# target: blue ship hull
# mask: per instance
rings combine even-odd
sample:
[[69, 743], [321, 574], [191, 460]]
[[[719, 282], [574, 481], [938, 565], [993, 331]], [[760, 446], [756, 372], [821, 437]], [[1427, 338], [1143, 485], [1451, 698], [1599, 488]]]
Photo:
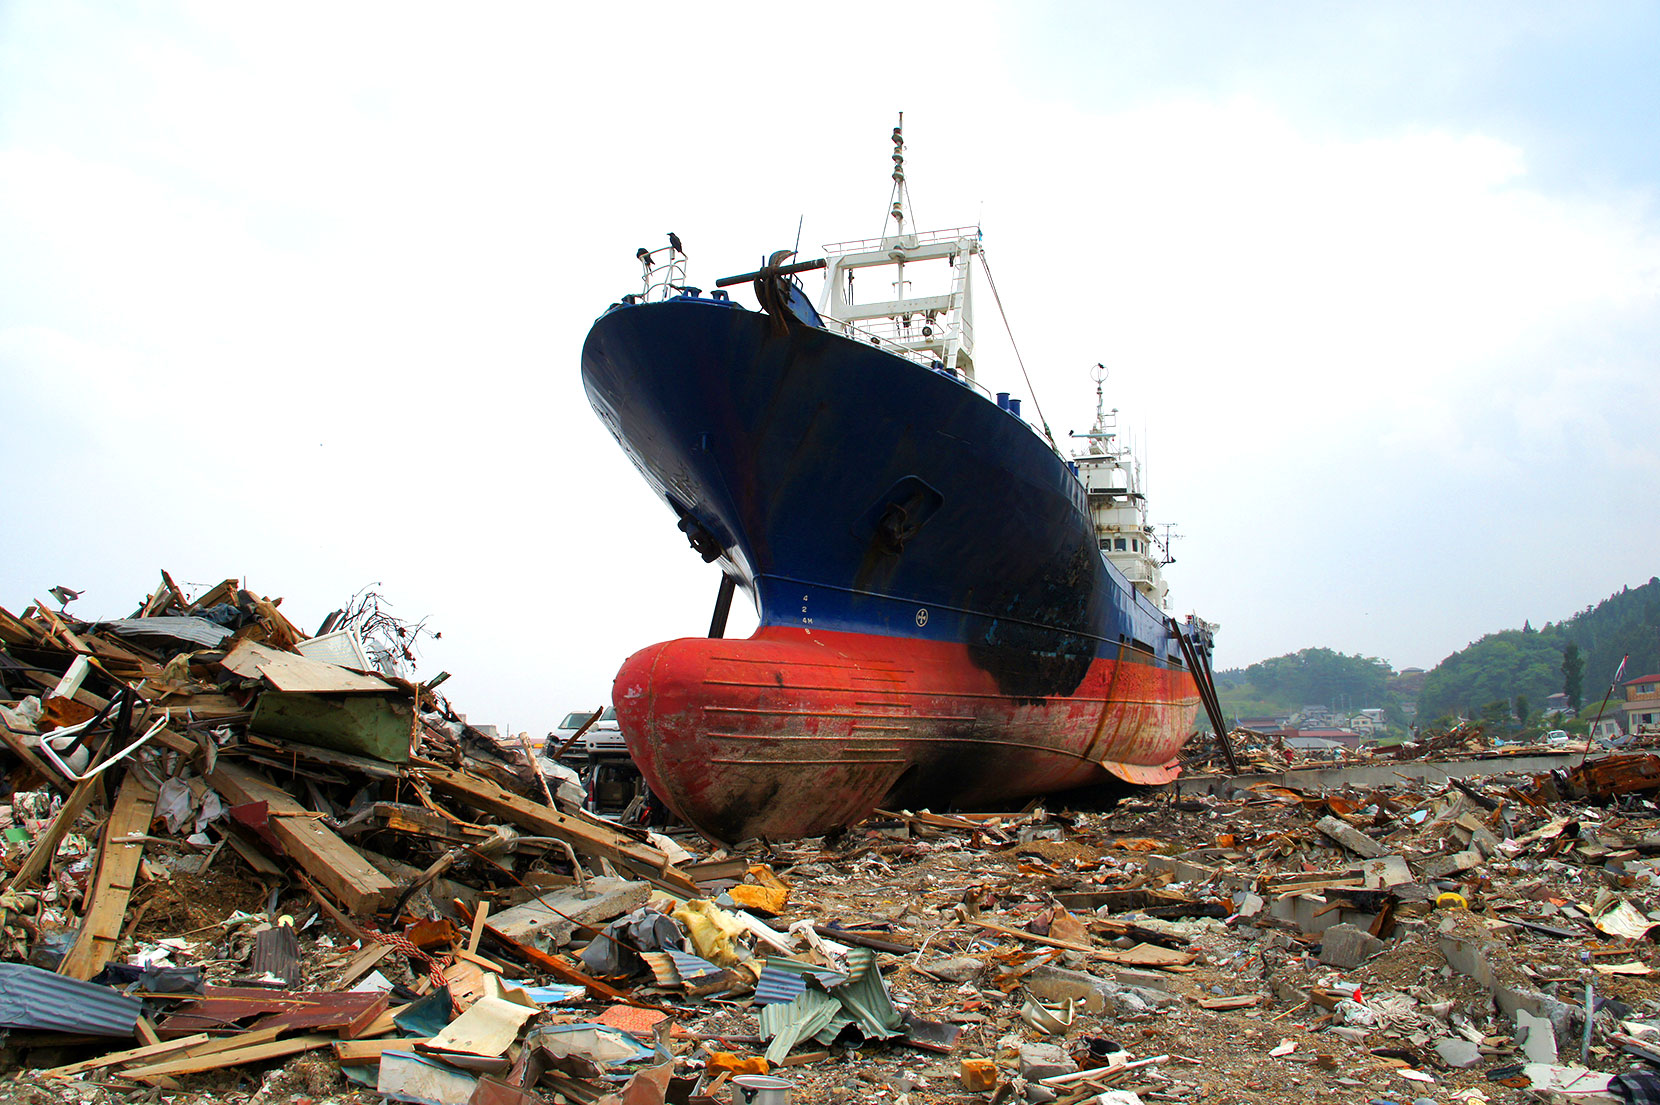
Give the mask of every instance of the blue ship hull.
[[1132, 644], [1156, 664], [1180, 663], [1180, 652], [1160, 613], [1098, 552], [1081, 485], [1069, 467], [1027, 424], [953, 377], [825, 330], [776, 327], [769, 316], [715, 300], [685, 298], [613, 309], [594, 325], [583, 352], [583, 375], [590, 401], [653, 488], [684, 519], [718, 543], [725, 570], [756, 598], [762, 626], [803, 626], [966, 643], [1013, 697], [1045, 697], [1072, 693], [1090, 662]]
[[[615, 306], [594, 323], [583, 352], [583, 379], [591, 404], [699, 550], [755, 598], [762, 626], [752, 641], [681, 641], [640, 653], [620, 673], [614, 695], [624, 735], [653, 788], [684, 818], [718, 839], [809, 834], [856, 816], [902, 790], [907, 800], [945, 804], [963, 794], [984, 802], [1117, 778], [1143, 783], [1168, 779], [1197, 709], [1198, 696], [1167, 620], [1098, 550], [1082, 486], [1067, 463], [1023, 421], [953, 376], [823, 329], [716, 300], [687, 296], [663, 302]], [[882, 671], [880, 695], [857, 679], [838, 692], [836, 671]], [[834, 642], [835, 662], [821, 671], [798, 643]], [[861, 756], [887, 766], [848, 775], [844, 761]], [[874, 727], [894, 738], [880, 749], [861, 743]], [[733, 764], [723, 779], [706, 775], [708, 763]]]

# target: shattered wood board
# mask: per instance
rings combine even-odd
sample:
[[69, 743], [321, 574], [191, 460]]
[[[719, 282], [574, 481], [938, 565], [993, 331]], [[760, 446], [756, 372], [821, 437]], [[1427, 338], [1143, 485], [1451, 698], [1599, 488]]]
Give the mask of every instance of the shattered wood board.
[[393, 763], [408, 762], [415, 731], [415, 717], [412, 704], [405, 692], [389, 689], [384, 693], [327, 694], [271, 691], [259, 695], [249, 729], [269, 737], [341, 751]]
[[491, 917], [494, 926], [499, 932], [520, 943], [527, 943], [540, 936], [557, 947], [567, 944], [578, 924], [600, 924], [639, 908], [649, 899], [651, 889], [646, 882], [603, 878], [589, 879], [587, 896], [577, 887], [548, 892]]
[[131, 770], [124, 779], [108, 821], [100, 847], [97, 874], [87, 899], [88, 905], [77, 939], [57, 970], [61, 975], [86, 980], [97, 974], [113, 955], [143, 852], [142, 838], [148, 833], [158, 792], [141, 778], [138, 770]]
[[385, 761], [309, 744], [271, 741], [254, 734], [249, 734], [248, 743], [251, 749], [268, 751], [271, 759], [279, 761], [285, 767], [291, 767], [295, 758], [378, 779], [397, 779], [401, 770]]
[[241, 767], [221, 762], [207, 778], [211, 785], [234, 804], [267, 802], [270, 831], [278, 838], [287, 854], [306, 872], [336, 895], [352, 914], [365, 914], [384, 906], [394, 891], [393, 884], [336, 834], [315, 819], [286, 792], [270, 782]]
[[339, 665], [277, 650], [249, 640], [243, 640], [220, 662], [223, 667], [245, 678], [263, 677], [278, 691], [330, 694], [363, 692], [386, 693], [394, 688], [378, 677], [358, 673]]
[[137, 1080], [147, 1080], [158, 1077], [197, 1073], [202, 1071], [242, 1065], [283, 1057], [327, 1046], [335, 1041], [326, 1035], [311, 1035], [260, 1044], [209, 1054], [162, 1062], [142, 1067], [132, 1068], [118, 1072], [120, 1077]]
[[423, 769], [421, 775], [439, 791], [538, 835], [553, 836], [570, 842], [576, 849], [609, 859], [657, 885], [695, 897], [699, 887], [671, 864], [666, 854], [608, 825], [587, 821], [520, 797], [489, 781], [446, 768], [432, 767]]

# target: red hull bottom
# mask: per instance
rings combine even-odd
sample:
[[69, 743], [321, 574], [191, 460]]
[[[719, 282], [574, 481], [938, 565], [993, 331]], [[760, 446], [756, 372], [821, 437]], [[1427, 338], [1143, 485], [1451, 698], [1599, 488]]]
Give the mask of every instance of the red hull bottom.
[[973, 664], [963, 644], [766, 626], [747, 640], [692, 638], [656, 644], [629, 657], [616, 677], [613, 693], [619, 723], [634, 759], [652, 788], [680, 818], [715, 841], [811, 836], [857, 821], [887, 801], [913, 808], [1005, 802], [1117, 779], [1155, 785], [1177, 776], [1176, 756], [1192, 730], [1199, 697], [1186, 670], [1161, 668], [1128, 649], [1116, 659], [1096, 659], [1073, 696], [1019, 700], [1000, 693], [992, 676]]

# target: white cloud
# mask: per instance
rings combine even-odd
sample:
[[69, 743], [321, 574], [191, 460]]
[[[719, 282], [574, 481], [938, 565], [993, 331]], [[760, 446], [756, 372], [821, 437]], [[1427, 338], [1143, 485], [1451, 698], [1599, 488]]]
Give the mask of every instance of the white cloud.
[[[636, 278], [632, 250], [677, 229], [704, 286], [790, 241], [805, 214], [804, 248], [879, 229], [893, 111], [906, 110], [910, 176], [922, 221], [943, 226], [984, 219], [990, 256], [1046, 413], [1058, 435], [1090, 419], [1089, 364], [1107, 360], [1126, 425], [1147, 430], [1155, 514], [1183, 522], [1173, 598], [1225, 623], [1224, 664], [1322, 642], [1423, 665], [1489, 628], [1530, 595], [1570, 611], [1636, 577], [1656, 534], [1596, 553], [1594, 569], [1544, 574], [1528, 547], [1546, 516], [1612, 517], [1576, 496], [1652, 493], [1655, 448], [1630, 429], [1654, 403], [1656, 236], [1650, 194], [1559, 195], [1535, 186], [1530, 150], [1464, 126], [1346, 135], [1261, 96], [1186, 92], [1128, 102], [1046, 99], [1008, 79], [1031, 60], [1004, 52], [1023, 18], [993, 6], [771, 11], [765, 20], [711, 20], [706, 9], [669, 4], [617, 13], [529, 6], [456, 16], [439, 7], [285, 9], [281, 19], [207, 4], [144, 17], [58, 6], [17, 15], [0, 63], [0, 381], [33, 408], [0, 457], [63, 488], [0, 583], [0, 603], [20, 605], [52, 583], [94, 584], [108, 611], [132, 605], [162, 565], [196, 580], [247, 572], [254, 587], [286, 592], [306, 625], [373, 579], [407, 617], [428, 615], [445, 634], [428, 659], [455, 672], [455, 700], [478, 717], [540, 727], [598, 695], [633, 648], [705, 628], [716, 584], [586, 407], [576, 369], [586, 325]], [[1019, 380], [988, 294], [979, 295], [982, 375], [1002, 388]], [[122, 541], [86, 537], [114, 517]]]

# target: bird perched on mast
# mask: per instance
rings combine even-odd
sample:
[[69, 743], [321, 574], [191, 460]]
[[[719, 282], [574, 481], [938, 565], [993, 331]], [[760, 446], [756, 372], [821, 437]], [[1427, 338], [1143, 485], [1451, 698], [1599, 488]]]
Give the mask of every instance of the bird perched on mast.
[[648, 269], [652, 267], [651, 253], [647, 248], [642, 246], [637, 249], [636, 256], [641, 262], [644, 268]]
[[675, 233], [671, 231], [668, 234], [671, 249], [682, 256], [686, 256], [686, 252], [683, 247], [681, 241]]

